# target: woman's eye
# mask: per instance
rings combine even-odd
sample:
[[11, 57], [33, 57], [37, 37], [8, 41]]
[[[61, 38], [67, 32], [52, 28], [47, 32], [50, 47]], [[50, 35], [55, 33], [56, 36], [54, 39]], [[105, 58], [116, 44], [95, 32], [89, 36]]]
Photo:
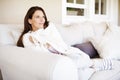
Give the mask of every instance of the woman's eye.
[[36, 18], [39, 18], [39, 16], [36, 16]]
[[45, 16], [39, 17], [41, 16], [37, 16], [34, 18], [45, 18]]
[[42, 17], [45, 18], [45, 16]]

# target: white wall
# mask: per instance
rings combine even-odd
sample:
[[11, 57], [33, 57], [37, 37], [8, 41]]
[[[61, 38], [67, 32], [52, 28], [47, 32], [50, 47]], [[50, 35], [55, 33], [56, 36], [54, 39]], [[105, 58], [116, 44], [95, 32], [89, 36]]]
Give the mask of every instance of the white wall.
[[[37, 6], [35, 5], [43, 7], [47, 15], [49, 21], [51, 21], [57, 23], [62, 23], [62, 0], [0, 0], [0, 24], [3, 23], [10, 23], [8, 24], [12, 23], [10, 24], [14, 23], [12, 24], [16, 23], [14, 24], [19, 23], [17, 24], [21, 23], [19, 24], [23, 23], [24, 19], [24, 17], [28, 9], [32, 6]], [[120, 0], [116, 0], [110, 0], [110, 6], [112, 6], [108, 9], [111, 11], [108, 11], [110, 14], [107, 19], [112, 21], [113, 23], [118, 24], [120, 25], [120, 11], [118, 12], [118, 8], [115, 7], [118, 7], [118, 1], [119, 1], [120, 4], [120, 1]], [[90, 2], [88, 5], [88, 6], [91, 11], [92, 8], [90, 6]], [[87, 16], [89, 19], [90, 17], [91, 16]], [[119, 4], [119, 10], [120, 10], [120, 6]], [[94, 0], [89, 1], [91, 2]], [[93, 17], [93, 16], [91, 17], [92, 19]], [[90, 14], [92, 13], [87, 13]], [[102, 17], [101, 19], [103, 20]], [[119, 18], [118, 16], [119, 14]], [[65, 18], [64, 16], [63, 18]], [[94, 20], [96, 20], [95, 18]], [[118, 21], [119, 19], [119, 23]], [[98, 21], [98, 18], [97, 19]]]
[[120, 27], [120, 0], [119, 0], [118, 5], [118, 12], [119, 10], [118, 15], [118, 24]]
[[110, 14], [111, 12], [110, 17], [111, 22], [112, 22], [117, 25], [118, 25], [118, 0], [111, 0], [111, 4], [110, 7], [111, 5]]
[[41, 6], [45, 11], [47, 15], [49, 21], [55, 22], [57, 23], [61, 23], [62, 17], [62, 13], [61, 15], [62, 11], [62, 1], [60, 0], [0, 0], [0, 24], [3, 23], [7, 23], [12, 24], [16, 23], [19, 24], [23, 23], [24, 19], [24, 17], [28, 9], [32, 6]]

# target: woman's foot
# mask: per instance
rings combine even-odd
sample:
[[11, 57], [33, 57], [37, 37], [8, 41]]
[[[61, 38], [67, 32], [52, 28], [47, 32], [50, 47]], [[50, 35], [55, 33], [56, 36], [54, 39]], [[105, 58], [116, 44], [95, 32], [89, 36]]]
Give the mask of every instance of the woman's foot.
[[93, 68], [97, 71], [107, 70], [111, 70], [112, 68], [112, 64], [113, 66], [111, 59], [93, 59], [93, 64], [92, 68]]

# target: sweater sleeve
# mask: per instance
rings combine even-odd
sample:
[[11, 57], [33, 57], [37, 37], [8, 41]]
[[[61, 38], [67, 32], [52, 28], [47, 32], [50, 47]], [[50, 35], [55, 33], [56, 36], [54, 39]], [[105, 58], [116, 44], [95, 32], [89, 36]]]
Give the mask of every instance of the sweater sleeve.
[[68, 49], [68, 45], [65, 43], [60, 34], [53, 23], [50, 23], [48, 27], [45, 29], [45, 33], [48, 35], [47, 38], [48, 43], [58, 51], [62, 53], [63, 53]]
[[24, 47], [26, 48], [35, 47], [35, 44], [32, 42], [31, 42], [29, 38], [30, 38], [30, 33], [27, 33], [23, 35], [23, 41], [22, 39]]
[[[44, 43], [43, 42], [39, 42], [41, 41], [41, 37], [39, 41], [36, 34], [37, 33], [33, 34], [32, 34], [28, 32], [29, 33], [24, 34], [23, 39], [23, 44], [25, 48], [28, 48], [33, 49], [38, 51], [42, 51], [49, 52], [44, 45]], [[30, 36], [32, 39], [32, 41], [30, 41]]]

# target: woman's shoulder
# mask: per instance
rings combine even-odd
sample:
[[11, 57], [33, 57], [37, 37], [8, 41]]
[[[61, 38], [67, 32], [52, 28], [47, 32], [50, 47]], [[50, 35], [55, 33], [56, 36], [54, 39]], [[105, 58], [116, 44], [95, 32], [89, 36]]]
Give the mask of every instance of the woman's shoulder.
[[28, 37], [29, 35], [30, 37], [31, 31], [28, 32], [23, 35], [23, 37]]

